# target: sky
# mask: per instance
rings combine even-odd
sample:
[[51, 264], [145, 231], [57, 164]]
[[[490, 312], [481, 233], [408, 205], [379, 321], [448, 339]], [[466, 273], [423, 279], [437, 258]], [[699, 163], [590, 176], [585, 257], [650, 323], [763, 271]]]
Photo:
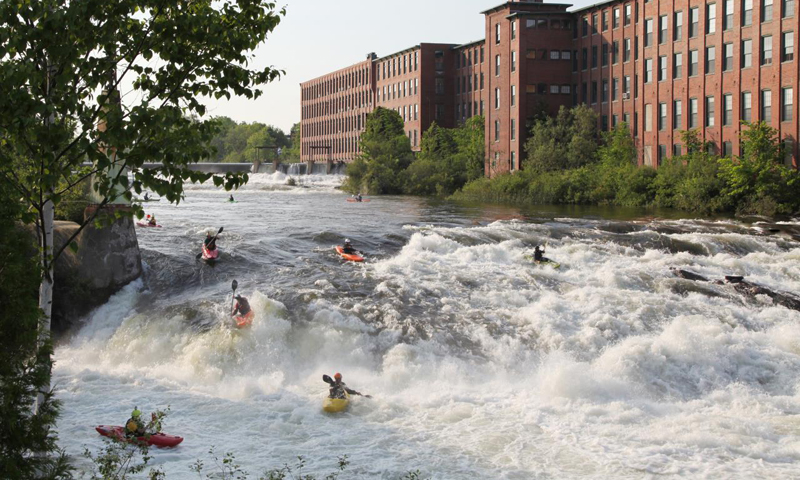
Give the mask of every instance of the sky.
[[[241, 98], [206, 102], [212, 116], [227, 116], [238, 122], [259, 122], [276, 126], [288, 133], [292, 125], [300, 120], [300, 83], [362, 61], [368, 53], [374, 52], [379, 56], [387, 55], [420, 43], [467, 43], [484, 37], [484, 18], [480, 12], [501, 4], [502, 0], [276, 0], [279, 6], [285, 5], [287, 13], [273, 33], [256, 51], [252, 65], [257, 68], [272, 66], [286, 72], [279, 80], [263, 86], [263, 95], [256, 100]], [[572, 3], [576, 8], [598, 3], [599, 0], [544, 0], [549, 3]]]

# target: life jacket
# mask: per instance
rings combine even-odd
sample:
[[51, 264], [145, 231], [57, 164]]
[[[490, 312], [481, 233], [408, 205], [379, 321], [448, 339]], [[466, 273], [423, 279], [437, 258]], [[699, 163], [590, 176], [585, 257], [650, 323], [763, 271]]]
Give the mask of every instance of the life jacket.
[[237, 300], [236, 309], [238, 309], [239, 314], [243, 316], [248, 314], [251, 310], [249, 303], [245, 298], [240, 298], [242, 299]]

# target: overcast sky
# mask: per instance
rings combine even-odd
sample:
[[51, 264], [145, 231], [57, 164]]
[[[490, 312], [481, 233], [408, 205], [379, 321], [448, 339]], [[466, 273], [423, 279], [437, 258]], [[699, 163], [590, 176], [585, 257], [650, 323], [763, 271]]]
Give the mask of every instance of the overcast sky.
[[[361, 61], [371, 52], [383, 56], [420, 43], [435, 42], [460, 44], [484, 38], [484, 17], [479, 12], [501, 4], [503, 0], [337, 0], [277, 0], [278, 5], [286, 5], [287, 15], [269, 39], [256, 52], [256, 67], [271, 65], [287, 73], [280, 80], [264, 86], [264, 95], [255, 101], [235, 98], [230, 101], [209, 101], [210, 113], [216, 116], [227, 116], [237, 121], [260, 122], [277, 126], [287, 132], [300, 118], [300, 83]], [[588, 6], [600, 0], [578, 0], [574, 2], [556, 1], [551, 3], [571, 3], [576, 7]]]

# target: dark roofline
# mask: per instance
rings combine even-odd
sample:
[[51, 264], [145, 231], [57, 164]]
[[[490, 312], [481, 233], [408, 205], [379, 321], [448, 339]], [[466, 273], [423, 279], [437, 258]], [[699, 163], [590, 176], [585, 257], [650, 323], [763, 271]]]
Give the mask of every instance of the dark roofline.
[[572, 12], [566, 11], [548, 11], [544, 12], [514, 12], [504, 18], [510, 19], [518, 17], [543, 16], [541, 15], [572, 15]]
[[481, 39], [459, 45], [454, 46], [451, 48], [455, 50], [459, 49], [473, 46], [481, 43], [485, 43], [485, 39]]
[[[496, 6], [484, 11], [480, 12], [482, 14], [494, 13], [495, 12], [510, 5], [523, 5], [527, 3], [523, 2], [512, 2], [508, 1], [504, 3]], [[561, 6], [570, 7], [574, 4], [562, 3], [535, 3], [531, 2], [530, 5], [556, 6]], [[616, 0], [609, 0], [612, 1], [618, 1]]]
[[579, 8], [571, 11], [571, 13], [576, 13], [592, 9], [611, 3], [619, 2], [621, 0], [606, 0], [588, 6]]

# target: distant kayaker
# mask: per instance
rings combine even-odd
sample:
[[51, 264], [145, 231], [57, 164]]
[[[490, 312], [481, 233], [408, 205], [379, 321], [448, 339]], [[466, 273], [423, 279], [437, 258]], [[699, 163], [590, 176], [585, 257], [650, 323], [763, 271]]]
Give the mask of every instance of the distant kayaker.
[[236, 299], [236, 304], [232, 313], [231, 316], [236, 316], [237, 314], [242, 317], [243, 317], [249, 314], [251, 310], [250, 304], [246, 298], [240, 295], [236, 295], [234, 298]]
[[205, 241], [204, 239], [204, 244], [207, 250], [211, 251], [216, 250], [216, 238], [211, 235], [211, 232], [207, 232], [207, 235]]
[[[342, 374], [337, 372], [334, 376], [334, 382], [330, 384], [329, 397], [332, 398], [346, 398], [345, 393], [352, 395], [356, 395], [363, 396], [360, 392], [347, 388], [345, 383], [342, 380]], [[368, 398], [372, 398], [368, 395], [363, 395]], [[327, 380], [331, 380], [328, 377]]]
[[147, 215], [148, 220], [148, 224], [153, 227], [157, 226], [157, 223], [154, 215]]
[[144, 197], [144, 201], [149, 201], [149, 196], [148, 192], [145, 192]]
[[356, 201], [358, 202], [362, 202], [362, 196], [359, 192], [356, 196]]
[[358, 253], [359, 252], [355, 249], [354, 249], [349, 239], [345, 239], [343, 247], [342, 253], [346, 254], [350, 254], [350, 255]]
[[229, 197], [229, 202], [235, 202], [235, 200], [232, 194]]
[[142, 412], [135, 407], [131, 414], [131, 418], [126, 422], [125, 427], [125, 435], [128, 437], [135, 437], [142, 436], [146, 434], [146, 430], [145, 425], [141, 419]]
[[534, 253], [534, 261], [540, 262], [544, 260], [544, 253], [545, 253], [544, 249], [537, 245], [535, 248]]

